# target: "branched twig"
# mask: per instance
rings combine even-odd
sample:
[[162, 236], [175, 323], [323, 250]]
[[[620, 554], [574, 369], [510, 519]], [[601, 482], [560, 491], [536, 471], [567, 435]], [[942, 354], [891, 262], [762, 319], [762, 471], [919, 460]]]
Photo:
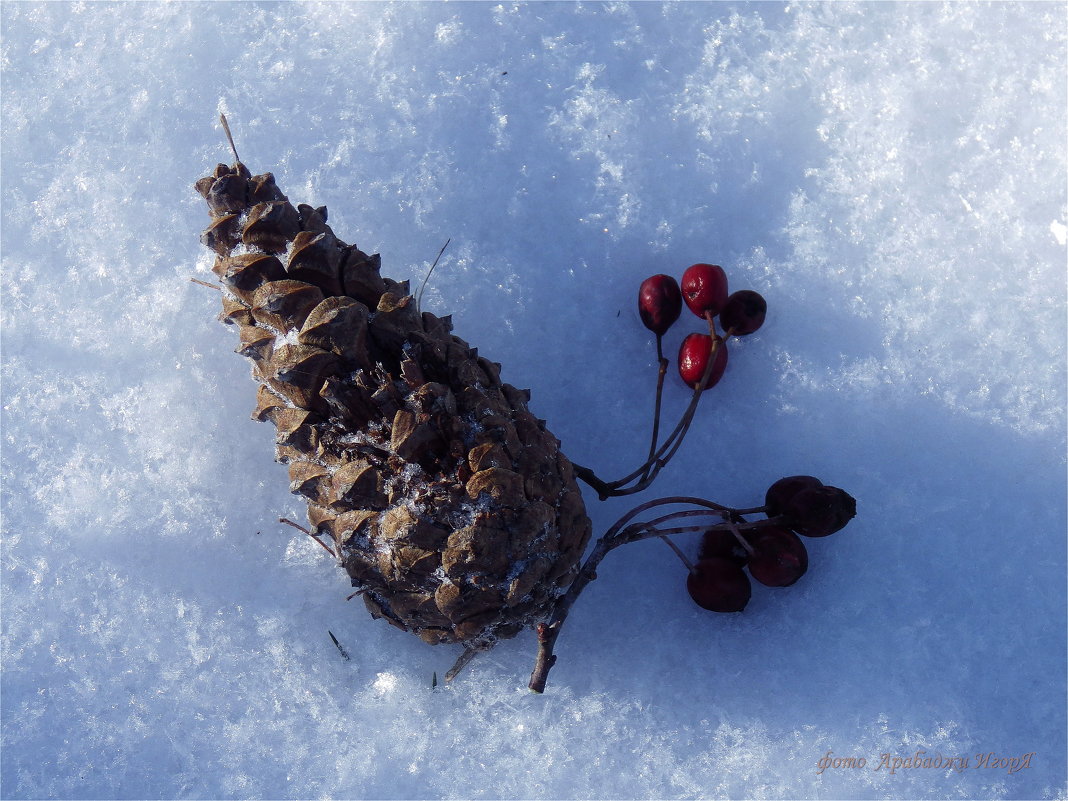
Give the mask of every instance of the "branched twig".
[[[750, 553], [751, 548], [741, 534], [741, 529], [750, 530], [783, 525], [785, 519], [781, 516], [753, 521], [745, 520], [742, 514], [766, 511], [763, 506], [742, 510], [730, 508], [705, 499], [683, 496], [672, 496], [649, 501], [634, 508], [614, 523], [598, 541], [566, 592], [557, 600], [547, 623], [538, 623], [537, 630], [538, 650], [534, 667], [528, 687], [537, 694], [543, 692], [549, 672], [556, 662], [554, 648], [563, 623], [581, 592], [596, 577], [599, 563], [609, 551], [621, 545], [655, 537], [662, 537], [676, 552], [687, 566], [692, 569], [688, 560], [665, 535], [690, 531], [731, 531]], [[632, 523], [633, 519], [642, 513], [657, 507], [671, 504], [686, 504], [702, 508], [681, 510], [662, 515], [646, 522]], [[663, 528], [662, 524], [673, 520], [713, 515], [722, 518], [723, 523]]]
[[[698, 403], [710, 379], [723, 340], [715, 332], [714, 327], [710, 320], [710, 329], [713, 340], [705, 370], [700, 381], [695, 388], [690, 403], [672, 432], [660, 447], [637, 469], [623, 478], [610, 482], [601, 479], [589, 468], [574, 464], [575, 475], [593, 488], [602, 500], [607, 498], [633, 494], [641, 491], [648, 487], [679, 448], [693, 420]], [[635, 480], [639, 482], [630, 487], [625, 486]], [[653, 430], [659, 430], [657, 422]]]
[[[613, 524], [598, 541], [569, 588], [556, 602], [548, 622], [537, 624], [538, 652], [528, 688], [537, 693], [543, 693], [549, 671], [557, 661], [553, 651], [563, 623], [581, 592], [596, 577], [598, 565], [608, 552], [621, 545], [671, 533], [671, 529], [659, 529], [656, 524], [679, 518], [715, 514], [727, 521], [718, 525], [694, 527], [703, 530], [738, 528], [738, 511], [704, 499], [680, 496], [674, 496], [649, 501], [631, 510]], [[650, 509], [668, 504], [690, 504], [703, 508], [678, 511], [656, 518], [651, 522], [627, 525], [637, 516]], [[749, 527], [765, 526], [769, 521], [743, 522], [742, 526]]]

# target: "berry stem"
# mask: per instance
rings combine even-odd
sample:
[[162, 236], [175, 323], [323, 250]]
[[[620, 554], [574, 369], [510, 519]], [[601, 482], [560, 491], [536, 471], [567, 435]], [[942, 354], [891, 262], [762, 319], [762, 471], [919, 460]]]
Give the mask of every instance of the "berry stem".
[[694, 572], [694, 566], [686, 556], [670, 538], [662, 533], [660, 533], [660, 539], [671, 548], [687, 568], [689, 572]]
[[755, 552], [753, 548], [749, 543], [742, 535], [736, 523], [731, 519], [729, 518], [725, 520], [725, 524], [729, 529], [751, 558]]
[[[629, 511], [608, 529], [602, 539], [616, 537], [621, 529], [632, 519], [642, 513], [658, 506], [677, 504], [686, 504], [703, 507], [720, 513], [724, 516], [734, 513], [734, 510], [714, 502], [699, 498], [686, 496], [671, 496], [645, 502]], [[668, 515], [645, 524], [643, 526], [654, 524], [660, 520], [672, 517]]]
[[[710, 379], [722, 340], [718, 335], [714, 335], [705, 371], [692, 396], [690, 403], [673, 431], [656, 452], [639, 468], [623, 478], [612, 482], [607, 482], [597, 477], [593, 471], [580, 465], [573, 463], [575, 475], [596, 490], [601, 500], [637, 493], [648, 487], [678, 449], [692, 422], [699, 400]], [[631, 487], [622, 488], [638, 478], [638, 483]], [[709, 323], [714, 333], [714, 323]]]
[[[679, 526], [657, 529], [661, 534], [670, 535], [691, 532], [730, 531], [728, 524], [724, 523], [711, 526], [707, 525], [695, 525]], [[756, 531], [763, 528], [773, 528], [778, 527], [767, 520], [759, 520], [761, 521], [750, 522], [740, 527], [747, 531]]]
[[764, 513], [768, 510], [766, 506], [760, 506], [744, 509], [734, 510], [736, 515], [744, 515]]
[[[663, 523], [680, 518], [716, 515], [725, 520], [733, 513], [729, 510], [711, 510], [706, 508], [704, 509], [676, 511], [654, 519], [642, 524], [644, 526], [659, 526]], [[702, 530], [710, 527], [707, 525], [694, 527], [697, 530]]]
[[[662, 340], [662, 334], [656, 334], [656, 344], [658, 364], [658, 377], [655, 397], [654, 416], [651, 440], [648, 458], [646, 464], [655, 458], [656, 452], [661, 414], [663, 388], [669, 362], [663, 355]], [[648, 467], [643, 474], [643, 479], [648, 476]]]

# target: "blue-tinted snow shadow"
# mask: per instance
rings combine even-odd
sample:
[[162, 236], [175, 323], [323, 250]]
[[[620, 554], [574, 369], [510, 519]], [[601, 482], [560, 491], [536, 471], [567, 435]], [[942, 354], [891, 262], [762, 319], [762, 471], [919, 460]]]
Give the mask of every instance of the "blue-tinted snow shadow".
[[[843, 533], [809, 541], [810, 571], [794, 588], [755, 588], [753, 600], [741, 616], [713, 615], [694, 608], [683, 590], [684, 571], [667, 549], [654, 542], [628, 547], [608, 557], [569, 621], [555, 678], [576, 692], [630, 693], [665, 706], [664, 717], [683, 724], [707, 717], [724, 721], [752, 715], [840, 732], [849, 720], [858, 740], [829, 744], [839, 755], [877, 757], [876, 748], [947, 748], [933, 733], [955, 729], [951, 747], [1009, 755], [1038, 752], [1034, 770], [1013, 775], [1006, 786], [1011, 797], [1032, 797], [1064, 784], [1065, 612], [1065, 470], [1062, 431], [1035, 437], [949, 411], [930, 398], [874, 397], [847, 389], [808, 393], [798, 412], [764, 406], [761, 414], [732, 415], [728, 401], [699, 424], [676, 464], [665, 470], [651, 494], [710, 494], [710, 484], [730, 497], [720, 499], [744, 505], [781, 474], [812, 473], [846, 488], [858, 498], [858, 516]], [[841, 772], [825, 781], [840, 794], [866, 798], [894, 792], [894, 780]], [[936, 798], [960, 781], [971, 788], [994, 786], [995, 780], [975, 773], [965, 778], [932, 775], [907, 791]], [[727, 473], [705, 472], [740, 448], [746, 453]], [[568, 643], [586, 639], [582, 665], [568, 660]]]

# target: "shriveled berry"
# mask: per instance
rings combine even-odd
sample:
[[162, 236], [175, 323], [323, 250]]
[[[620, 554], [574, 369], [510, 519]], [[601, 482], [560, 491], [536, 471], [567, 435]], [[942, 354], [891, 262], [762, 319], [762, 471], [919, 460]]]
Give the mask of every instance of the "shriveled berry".
[[720, 324], [725, 332], [739, 336], [751, 334], [760, 328], [763, 324], [766, 316], [767, 306], [766, 300], [758, 293], [752, 290], [740, 290], [731, 294], [727, 299], [720, 313]]
[[689, 309], [698, 316], [704, 318], [708, 311], [714, 316], [719, 313], [727, 302], [728, 294], [727, 276], [721, 266], [702, 263], [691, 265], [684, 273], [681, 282], [682, 295]]
[[816, 477], [805, 475], [798, 475], [783, 478], [778, 480], [770, 486], [766, 493], [765, 502], [768, 517], [773, 517], [782, 514], [790, 500], [799, 492], [803, 490], [823, 486], [822, 482]]
[[798, 534], [811, 537], [827, 536], [840, 530], [856, 515], [856, 500], [843, 489], [831, 486], [822, 486], [803, 490], [795, 494], [786, 505], [784, 511], [788, 526]]
[[663, 274], [658, 274], [645, 279], [640, 286], [638, 300], [639, 314], [644, 325], [655, 334], [663, 335], [680, 316], [682, 304], [681, 292], [678, 284], [673, 277]]
[[687, 589], [692, 599], [702, 608], [717, 612], [737, 612], [742, 611], [750, 599], [752, 590], [749, 578], [741, 567], [726, 559], [718, 558], [700, 560], [689, 574], [687, 581]]
[[[678, 370], [683, 381], [692, 388], [696, 389], [703, 376], [711, 354], [713, 340], [708, 334], [691, 333], [683, 340], [678, 357]], [[720, 380], [727, 366], [728, 358], [726, 342], [720, 341], [712, 371], [705, 389], [711, 388]]]
[[749, 560], [749, 570], [753, 579], [767, 586], [774, 587], [784, 587], [792, 585], [806, 572], [808, 565], [808, 556], [806, 547], [796, 534], [784, 528], [776, 526], [756, 529], [749, 538], [754, 551]]
[[723, 558], [743, 567], [749, 559], [749, 553], [732, 532], [728, 530], [712, 528], [705, 532], [702, 537], [698, 556], [700, 560], [711, 558]]

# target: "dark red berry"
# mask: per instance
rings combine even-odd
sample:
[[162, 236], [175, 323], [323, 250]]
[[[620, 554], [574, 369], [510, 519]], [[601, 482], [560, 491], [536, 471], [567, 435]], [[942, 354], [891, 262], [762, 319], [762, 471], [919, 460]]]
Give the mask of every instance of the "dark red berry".
[[680, 316], [682, 304], [682, 298], [679, 286], [673, 277], [659, 273], [644, 280], [640, 286], [638, 300], [639, 314], [644, 325], [657, 335], [663, 335]]
[[751, 582], [741, 567], [726, 559], [711, 558], [699, 561], [689, 575], [687, 581], [687, 589], [692, 599], [701, 607], [716, 612], [738, 612], [743, 610], [751, 596]]
[[720, 313], [720, 324], [725, 332], [738, 336], [751, 334], [760, 328], [764, 322], [768, 305], [762, 295], [752, 290], [739, 290], [728, 297]]
[[703, 534], [698, 555], [701, 560], [712, 558], [723, 558], [743, 567], [749, 559], [749, 553], [731, 531], [722, 529], [710, 529]]
[[684, 272], [681, 283], [682, 295], [689, 309], [698, 316], [704, 318], [707, 311], [714, 315], [719, 313], [727, 302], [728, 294], [728, 286], [727, 277], [723, 269], [717, 265], [699, 263], [691, 266]]
[[752, 578], [767, 586], [776, 587], [783, 587], [792, 585], [806, 572], [808, 564], [807, 548], [796, 534], [784, 528], [777, 527], [757, 528], [748, 538], [755, 552], [749, 559], [749, 570]]
[[856, 500], [842, 489], [830, 486], [822, 486], [802, 490], [794, 495], [786, 505], [783, 511], [789, 527], [798, 534], [811, 537], [827, 536], [840, 530], [856, 515]]
[[[696, 389], [702, 379], [710, 358], [713, 339], [707, 334], [691, 333], [683, 340], [678, 357], [678, 370], [683, 381], [692, 388]], [[720, 380], [727, 366], [728, 356], [726, 342], [720, 341], [712, 371], [705, 389], [711, 388]]]
[[803, 490], [823, 486], [822, 482], [816, 477], [805, 475], [791, 476], [780, 479], [771, 485], [766, 494], [765, 501], [768, 516], [773, 517], [782, 514], [788, 502], [799, 492]]

